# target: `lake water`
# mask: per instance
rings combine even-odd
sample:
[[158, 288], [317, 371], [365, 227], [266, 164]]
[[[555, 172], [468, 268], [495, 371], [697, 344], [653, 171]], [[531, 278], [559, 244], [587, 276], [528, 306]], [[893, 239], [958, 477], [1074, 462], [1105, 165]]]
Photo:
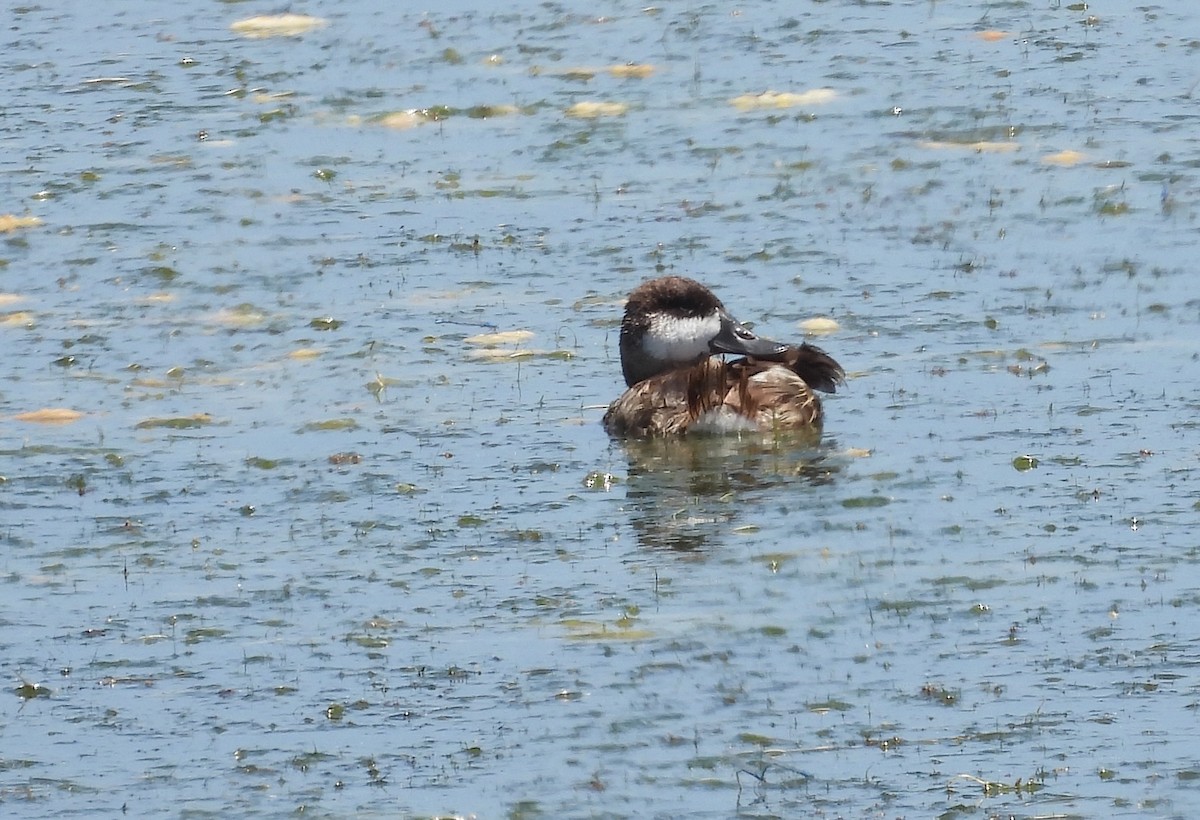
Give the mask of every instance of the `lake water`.
[[[292, 7], [326, 24], [260, 38], [231, 25], [278, 9], [248, 3], [27, 5], [10, 9], [0, 61], [10, 89], [0, 126], [0, 398], [0, 810], [7, 816], [952, 817], [1194, 816], [1200, 809], [1200, 758], [1192, 743], [1200, 697], [1196, 363], [1200, 352], [1200, 297], [1196, 297], [1200, 12], [1189, 4], [1105, 8], [1063, 3], [507, 4], [499, 11], [451, 1], [429, 12], [367, 0]], [[840, 329], [816, 340], [848, 369], [817, 446], [777, 448], [741, 441], [610, 442], [598, 420], [622, 386], [615, 340], [624, 294], [662, 272], [708, 282], [736, 315], [774, 338], [801, 338], [806, 319], [832, 317]]]

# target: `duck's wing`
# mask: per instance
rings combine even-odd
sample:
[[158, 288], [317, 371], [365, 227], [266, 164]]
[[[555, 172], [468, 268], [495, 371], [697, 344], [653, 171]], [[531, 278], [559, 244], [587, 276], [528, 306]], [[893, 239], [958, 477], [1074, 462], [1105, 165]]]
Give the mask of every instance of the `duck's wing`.
[[731, 381], [724, 405], [739, 417], [751, 420], [761, 431], [797, 430], [819, 426], [824, 418], [821, 401], [807, 381], [792, 369], [780, 363], [746, 362], [732, 364], [730, 369], [738, 372], [738, 378]]
[[833, 393], [845, 379], [844, 371], [838, 362], [818, 347], [804, 343], [790, 346], [780, 356], [767, 360], [747, 358], [732, 362], [726, 367], [727, 387], [724, 406], [741, 417], [755, 420], [760, 429], [770, 430], [798, 429], [820, 425], [823, 419], [823, 407], [815, 391]]
[[728, 383], [725, 363], [716, 358], [707, 358], [695, 364], [674, 370], [643, 380], [624, 391], [609, 407], [603, 419], [604, 428], [613, 436], [643, 438], [679, 435], [684, 433], [693, 422], [711, 409], [720, 406], [728, 390]]

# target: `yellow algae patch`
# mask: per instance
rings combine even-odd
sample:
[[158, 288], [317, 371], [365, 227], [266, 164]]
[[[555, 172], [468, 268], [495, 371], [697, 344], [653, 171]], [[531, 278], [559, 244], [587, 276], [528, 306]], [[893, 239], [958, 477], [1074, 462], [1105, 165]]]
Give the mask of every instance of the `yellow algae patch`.
[[133, 378], [130, 382], [130, 387], [143, 388], [152, 390], [170, 387], [178, 387], [179, 383], [177, 379], [168, 380], [163, 378], [151, 376]]
[[655, 71], [656, 67], [650, 64], [626, 64], [622, 65], [615, 65], [608, 67], [607, 71], [611, 75], [618, 78], [627, 79], [631, 78], [638, 79], [642, 79], [650, 77]]
[[1012, 33], [1007, 31], [997, 30], [985, 30], [974, 33], [974, 37], [985, 42], [994, 42], [1007, 39], [1012, 37]]
[[567, 80], [587, 82], [593, 79], [597, 74], [607, 73], [616, 78], [645, 78], [651, 76], [656, 69], [654, 65], [627, 63], [600, 67], [576, 66], [553, 70], [546, 69], [540, 66], [535, 66], [530, 69], [531, 76], [547, 76]]
[[358, 423], [352, 418], [332, 418], [307, 423], [300, 428], [299, 432], [315, 432], [349, 430], [355, 430], [359, 429]]
[[624, 115], [628, 109], [628, 104], [614, 102], [590, 101], [575, 103], [565, 112], [567, 116], [579, 118], [590, 119], [605, 117], [614, 117]]
[[[424, 293], [415, 293], [408, 296], [409, 305], [419, 305], [446, 300], [460, 300], [475, 292], [477, 288], [468, 286], [460, 290], [445, 291]], [[433, 234], [422, 238], [423, 241], [440, 243], [448, 238], [444, 235], [438, 234]]]
[[545, 355], [545, 351], [526, 349], [519, 349], [519, 345], [534, 338], [535, 334], [527, 330], [509, 330], [472, 336], [463, 340], [468, 344], [477, 346], [482, 349], [471, 350], [467, 357], [472, 360], [497, 362]]
[[252, 95], [251, 101], [258, 104], [272, 104], [295, 96], [295, 92], [289, 91], [282, 91], [280, 92], [259, 92]]
[[0, 307], [11, 305], [24, 300], [25, 297], [17, 294], [7, 293], [0, 293]]
[[519, 344], [533, 338], [535, 334], [527, 330], [510, 330], [478, 335], [467, 337], [464, 341], [469, 344], [490, 347], [494, 347], [509, 344]]
[[245, 307], [243, 308], [223, 309], [209, 315], [209, 321], [213, 323], [233, 327], [250, 327], [260, 324], [266, 320], [265, 314], [252, 308]]
[[800, 328], [806, 333], [814, 335], [825, 335], [833, 333], [840, 329], [839, 323], [834, 319], [830, 317], [814, 317], [800, 322]]
[[311, 360], [319, 357], [324, 354], [320, 349], [314, 348], [300, 348], [287, 354], [288, 358], [296, 360]]
[[34, 320], [33, 314], [27, 311], [17, 311], [4, 315], [0, 316], [0, 326], [7, 326], [14, 327], [19, 326], [23, 327], [31, 325]]
[[467, 358], [474, 361], [497, 362], [530, 358], [546, 355], [546, 351], [530, 349], [520, 349], [514, 350], [505, 348], [490, 347], [481, 349], [469, 351]]
[[191, 156], [170, 154], [155, 154], [148, 159], [153, 164], [169, 166], [179, 168], [191, 168], [193, 163]]
[[37, 410], [18, 414], [13, 417], [15, 420], [33, 423], [56, 424], [66, 424], [76, 422], [84, 416], [82, 412], [68, 408], [42, 408]]
[[770, 90], [757, 95], [747, 94], [732, 98], [729, 102], [736, 108], [743, 111], [763, 109], [783, 109], [795, 107], [824, 104], [833, 101], [837, 95], [833, 89], [821, 88], [798, 93], [794, 92], [778, 92]]
[[566, 619], [560, 623], [567, 630], [568, 638], [585, 641], [592, 640], [637, 641], [652, 638], [655, 634], [646, 628], [633, 628], [625, 624], [619, 623], [612, 627], [603, 623], [578, 619]]
[[22, 229], [34, 227], [38, 226], [42, 224], [42, 220], [35, 216], [17, 216], [13, 214], [0, 215], [0, 233], [7, 233]]
[[160, 292], [140, 297], [135, 301], [140, 304], [167, 304], [175, 301], [177, 297], [173, 294]]
[[426, 117], [416, 110], [409, 110], [390, 113], [377, 120], [378, 124], [384, 127], [399, 130], [407, 130], [423, 124], [427, 121]]
[[1040, 161], [1044, 164], [1065, 167], [1071, 167], [1080, 163], [1087, 159], [1086, 155], [1078, 151], [1068, 149], [1056, 153], [1043, 156]]
[[935, 150], [961, 149], [970, 150], [980, 153], [1007, 153], [1019, 151], [1019, 144], [1014, 142], [984, 141], [969, 142], [933, 141], [921, 141], [918, 146], [925, 148]]
[[280, 36], [296, 36], [327, 25], [328, 21], [322, 18], [299, 14], [285, 13], [286, 14], [256, 16], [238, 21], [230, 25], [230, 29], [236, 34], [249, 38], [256, 39]]
[[850, 448], [845, 451], [845, 455], [856, 458], [866, 458], [871, 457], [872, 453], [871, 449], [861, 448]]

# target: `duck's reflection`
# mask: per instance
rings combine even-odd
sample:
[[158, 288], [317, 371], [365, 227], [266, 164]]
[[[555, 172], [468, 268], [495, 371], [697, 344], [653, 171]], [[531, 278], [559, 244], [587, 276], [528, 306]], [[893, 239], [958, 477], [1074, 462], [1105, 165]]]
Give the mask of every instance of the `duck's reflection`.
[[626, 508], [641, 546], [684, 551], [701, 549], [724, 540], [739, 525], [739, 519], [755, 520], [754, 513], [764, 505], [790, 504], [789, 489], [830, 483], [841, 468], [829, 455], [835, 450], [831, 442], [821, 442], [820, 429], [810, 429], [784, 436], [697, 436], [619, 441], [613, 445], [623, 449], [629, 463], [626, 487]]

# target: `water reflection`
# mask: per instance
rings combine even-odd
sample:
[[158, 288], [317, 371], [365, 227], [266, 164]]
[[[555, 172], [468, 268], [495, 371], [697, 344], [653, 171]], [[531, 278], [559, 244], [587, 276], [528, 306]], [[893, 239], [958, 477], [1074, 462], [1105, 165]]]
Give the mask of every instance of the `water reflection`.
[[681, 438], [633, 439], [618, 442], [629, 463], [626, 493], [630, 522], [642, 547], [687, 551], [707, 548], [711, 543], [720, 544], [744, 517], [753, 520], [753, 512], [763, 502], [777, 503], [786, 498], [788, 485], [802, 493], [807, 487], [831, 483], [841, 467], [828, 457], [832, 450], [831, 442], [822, 443], [820, 429], [810, 429], [780, 437], [689, 436]]

